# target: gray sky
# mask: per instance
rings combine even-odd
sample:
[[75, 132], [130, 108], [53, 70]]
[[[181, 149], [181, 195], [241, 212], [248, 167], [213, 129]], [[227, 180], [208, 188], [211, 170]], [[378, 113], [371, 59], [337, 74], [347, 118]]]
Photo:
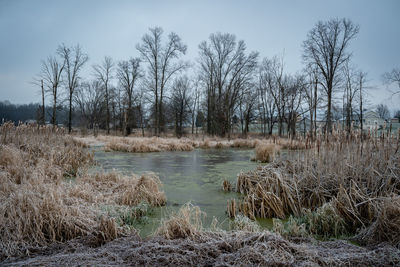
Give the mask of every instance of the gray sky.
[[368, 73], [369, 84], [372, 88], [369, 96], [371, 104], [387, 103], [391, 109], [399, 109], [400, 98], [396, 95], [391, 101], [387, 86], [382, 84], [381, 75], [395, 67], [400, 67], [400, 1], [393, 0], [375, 1], [352, 1], [348, 0], [332, 1], [313, 0], [297, 1], [219, 1], [215, 0], [199, 1], [97, 1], [36, 1], [0, 0], [0, 100], [8, 100], [14, 103], [40, 102], [38, 88], [29, 83], [40, 70], [40, 61], [55, 52], [57, 46], [63, 42], [68, 45], [79, 43], [90, 58], [84, 70], [85, 74], [90, 74], [92, 65], [100, 62], [105, 55], [117, 60], [138, 56], [135, 46], [149, 27], [160, 26], [167, 32], [175, 31], [188, 46], [187, 59], [195, 60], [198, 55], [198, 45], [201, 41], [206, 40], [211, 33], [219, 31], [232, 33], [245, 41], [249, 50], [256, 50], [260, 52], [260, 57], [270, 57], [284, 52], [287, 71], [294, 73], [302, 69], [301, 55], [303, 42], [308, 32], [318, 21], [336, 17], [340, 18], [345, 17], [360, 25], [360, 32], [349, 48], [353, 51], [353, 63]]

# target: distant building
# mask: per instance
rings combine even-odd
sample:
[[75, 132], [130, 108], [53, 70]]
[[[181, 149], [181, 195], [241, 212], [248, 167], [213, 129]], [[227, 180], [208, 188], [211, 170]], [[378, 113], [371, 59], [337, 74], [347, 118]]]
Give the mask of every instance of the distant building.
[[374, 111], [367, 111], [363, 116], [363, 125], [365, 129], [376, 129], [382, 128], [385, 122], [386, 121], [379, 117], [378, 113]]
[[399, 123], [399, 118], [392, 118], [391, 121], [391, 123]]

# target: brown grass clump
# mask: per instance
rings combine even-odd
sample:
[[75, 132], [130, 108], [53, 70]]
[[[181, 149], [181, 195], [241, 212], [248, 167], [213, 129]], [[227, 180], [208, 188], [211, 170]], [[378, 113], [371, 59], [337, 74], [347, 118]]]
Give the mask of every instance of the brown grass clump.
[[272, 162], [275, 158], [276, 154], [279, 153], [280, 149], [280, 147], [274, 144], [264, 143], [258, 142], [255, 148], [255, 160], [262, 162]]
[[164, 192], [160, 191], [161, 182], [157, 176], [149, 174], [141, 176], [138, 180], [135, 186], [129, 190], [127, 190], [121, 194], [120, 204], [132, 206], [135, 206], [144, 201], [148, 203], [153, 206], [162, 206], [166, 204], [166, 198]]
[[400, 189], [400, 166], [399, 139], [395, 138], [365, 138], [362, 143], [358, 134], [349, 135], [339, 132], [334, 132], [333, 136], [324, 141], [318, 140], [311, 145], [312, 149], [304, 150], [299, 154], [289, 154], [287, 159], [280, 159], [268, 165], [259, 167], [254, 171], [238, 174], [237, 191], [244, 194], [244, 198], [237, 205], [238, 211], [250, 218], [260, 217], [267, 218], [273, 217], [282, 218], [292, 215], [297, 217], [308, 216], [307, 230], [312, 234], [321, 235], [325, 233], [335, 236], [347, 231], [351, 234], [362, 233], [359, 237], [369, 243], [373, 240], [388, 241], [395, 245], [399, 245], [398, 233], [400, 229], [400, 224], [390, 223], [400, 221], [400, 214], [397, 208]]
[[83, 175], [77, 178], [74, 186], [70, 187], [70, 195], [76, 197], [80, 198], [90, 203], [102, 203], [123, 205], [132, 206], [136, 206], [142, 202], [146, 202], [152, 206], [163, 206], [166, 202], [166, 198], [164, 192], [161, 191], [161, 182], [157, 176], [150, 173], [139, 176], [134, 175], [128, 176], [123, 176], [115, 172], [111, 172], [109, 173], [97, 173], [90, 175]]
[[234, 139], [233, 142], [232, 147], [243, 148], [254, 148], [256, 146], [257, 140], [255, 139]]
[[166, 138], [159, 138], [155, 137], [151, 138], [129, 137], [121, 137], [99, 136], [98, 139], [105, 142], [105, 150], [108, 151], [136, 152], [138, 153], [149, 152], [176, 151], [189, 151], [193, 150], [196, 144], [192, 141], [188, 139]]
[[232, 199], [227, 201], [227, 213], [229, 218], [235, 218], [237, 213], [237, 208], [236, 199]]
[[205, 215], [198, 206], [194, 206], [190, 203], [187, 203], [179, 209], [178, 213], [172, 213], [169, 218], [162, 221], [160, 226], [157, 230], [156, 233], [168, 239], [174, 239], [192, 237], [199, 236], [202, 229], [202, 219]]
[[302, 140], [295, 139], [289, 138], [278, 138], [278, 139], [276, 143], [282, 148], [280, 149], [297, 150], [301, 150], [306, 148], [306, 143]]
[[362, 229], [357, 235], [355, 239], [363, 244], [370, 244], [379, 243], [387, 241], [390, 241], [394, 244], [400, 249], [400, 197], [398, 196], [391, 198], [386, 198], [381, 201], [378, 201], [375, 205], [376, 220], [368, 227]]
[[[0, 205], [0, 260], [15, 255], [20, 255], [31, 252], [32, 248], [47, 246], [55, 242], [64, 242], [78, 237], [87, 236], [95, 236], [93, 245], [101, 244], [127, 233], [134, 233], [134, 229], [129, 229], [117, 223], [115, 218], [111, 217], [102, 210], [103, 205], [122, 208], [128, 205], [134, 205], [143, 201], [155, 206], [165, 204], [165, 195], [159, 191], [159, 179], [150, 175], [140, 177], [123, 177], [117, 174], [102, 174], [88, 175], [85, 170], [93, 160], [93, 155], [84, 150], [83, 145], [66, 135], [61, 130], [44, 127], [14, 126], [10, 124], [0, 126]], [[75, 180], [64, 179], [70, 177]]]
[[226, 192], [231, 192], [232, 190], [232, 186], [231, 182], [225, 179], [223, 182], [222, 187], [223, 191]]

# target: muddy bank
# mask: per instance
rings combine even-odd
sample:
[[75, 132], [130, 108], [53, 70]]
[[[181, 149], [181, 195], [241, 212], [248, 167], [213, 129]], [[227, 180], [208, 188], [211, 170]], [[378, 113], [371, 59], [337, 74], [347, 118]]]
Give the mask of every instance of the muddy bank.
[[266, 231], [259, 233], [238, 232], [204, 233], [194, 239], [181, 239], [169, 240], [157, 237], [141, 241], [136, 235], [117, 239], [97, 248], [90, 247], [90, 242], [83, 240], [74, 240], [62, 245], [56, 245], [34, 252], [29, 258], [8, 260], [1, 265], [16, 266], [105, 266], [111, 265], [148, 266], [226, 266], [237, 265], [246, 266], [250, 265], [265, 266], [271, 265], [278, 266], [384, 266], [400, 264], [400, 250], [385, 243], [375, 247], [359, 247], [342, 240], [322, 242], [311, 239], [293, 242], [289, 242], [278, 235]]

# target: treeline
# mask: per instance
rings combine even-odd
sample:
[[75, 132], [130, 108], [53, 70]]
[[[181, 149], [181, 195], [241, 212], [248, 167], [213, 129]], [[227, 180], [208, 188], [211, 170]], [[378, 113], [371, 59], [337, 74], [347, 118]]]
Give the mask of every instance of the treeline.
[[[39, 103], [23, 104], [19, 105], [13, 104], [8, 101], [0, 101], [0, 121], [11, 121], [16, 124], [20, 123], [34, 122], [38, 122], [41, 117], [42, 117], [41, 112], [41, 107]], [[58, 106], [56, 110], [60, 123], [66, 125], [68, 121], [68, 110], [62, 106]], [[51, 119], [52, 109], [51, 105], [45, 108], [48, 112], [45, 115], [45, 121], [49, 122]]]
[[[278, 128], [279, 135], [296, 136], [296, 125], [301, 121], [307, 120], [308, 130], [311, 135], [315, 135], [317, 127], [317, 120], [325, 122], [324, 132], [331, 132], [333, 120], [344, 117], [348, 130], [356, 117], [362, 127], [366, 81], [366, 74], [354, 66], [349, 45], [359, 32], [359, 27], [348, 19], [333, 19], [326, 21], [320, 21], [310, 30], [303, 43], [303, 58], [304, 68], [295, 73], [288, 73], [285, 68], [284, 57], [275, 56], [262, 58], [257, 51], [248, 51], [245, 42], [228, 33], [214, 33], [198, 46], [199, 53], [196, 61], [190, 62], [183, 60], [187, 47], [178, 35], [174, 33], [165, 34], [160, 27], [151, 28], [136, 45], [136, 57], [118, 61], [106, 56], [101, 63], [93, 65], [90, 77], [81, 78], [81, 73], [89, 58], [79, 45], [70, 48], [64, 44], [59, 46], [56, 53], [42, 62], [41, 72], [35, 79], [36, 84], [41, 87], [42, 97], [41, 114], [46, 114], [44, 101], [46, 93], [51, 98], [52, 110], [50, 120], [54, 125], [58, 122], [56, 107], [60, 102], [67, 103], [68, 115], [67, 125], [71, 131], [75, 109], [78, 119], [76, 123], [88, 129], [105, 129], [109, 134], [111, 128], [122, 131], [127, 136], [135, 129], [142, 132], [146, 129], [151, 129], [155, 136], [172, 127], [178, 137], [184, 134], [184, 129], [190, 128], [193, 134], [198, 126], [208, 135], [229, 136], [237, 126], [245, 136], [251, 124], [258, 124], [263, 134], [271, 134], [274, 127]], [[60, 92], [66, 93], [67, 99], [60, 99]], [[43, 115], [40, 121], [44, 123]], [[394, 82], [388, 78], [387, 82]]]

